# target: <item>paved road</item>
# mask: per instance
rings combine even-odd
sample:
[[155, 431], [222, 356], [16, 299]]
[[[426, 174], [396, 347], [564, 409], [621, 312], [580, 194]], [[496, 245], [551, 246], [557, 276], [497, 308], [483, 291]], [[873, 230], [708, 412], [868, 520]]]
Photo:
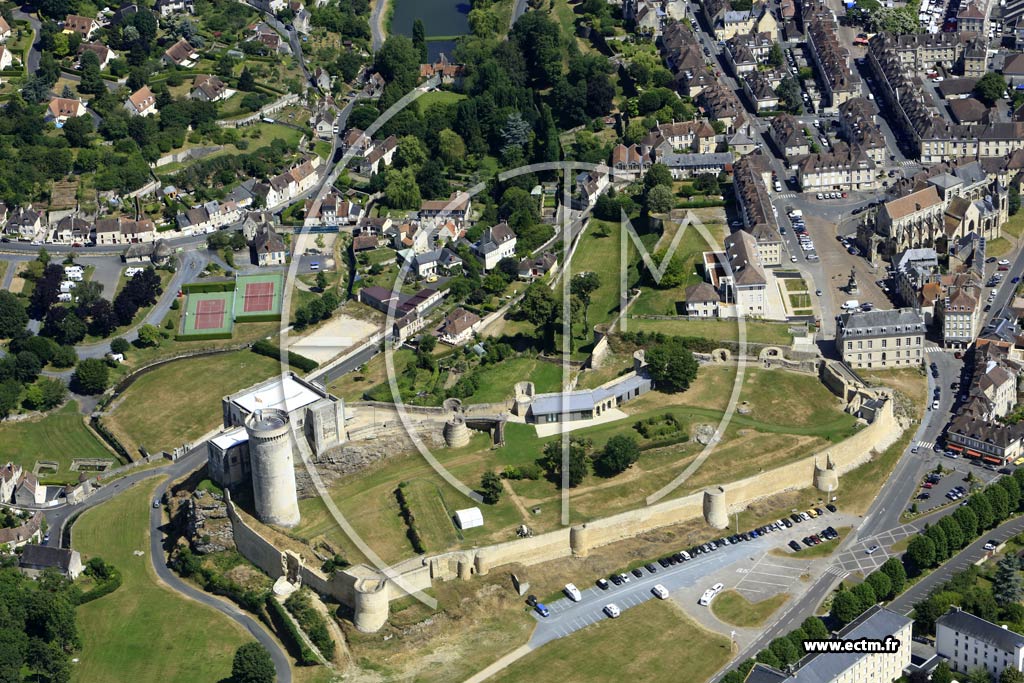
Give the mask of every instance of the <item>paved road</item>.
[[509, 28], [511, 29], [519, 18], [527, 11], [527, 0], [514, 0], [513, 10], [511, 14]]
[[962, 571], [987, 555], [984, 546], [989, 540], [1004, 541], [1024, 532], [1024, 517], [1007, 522], [988, 532], [894, 600], [887, 606], [891, 609], [904, 614], [909, 614], [915, 604], [921, 601], [935, 588], [949, 579], [954, 573]]
[[38, 72], [41, 55], [39, 47], [40, 43], [41, 23], [34, 13], [36, 9], [27, 3], [23, 8], [14, 9], [13, 15], [16, 20], [28, 21], [34, 31], [36, 39], [30, 49], [28, 55], [26, 67], [27, 74], [33, 74]]
[[372, 36], [372, 52], [375, 53], [380, 50], [386, 37], [384, 27], [384, 17], [386, 14], [386, 9], [392, 0], [377, 0], [374, 6], [370, 19], [370, 25]]

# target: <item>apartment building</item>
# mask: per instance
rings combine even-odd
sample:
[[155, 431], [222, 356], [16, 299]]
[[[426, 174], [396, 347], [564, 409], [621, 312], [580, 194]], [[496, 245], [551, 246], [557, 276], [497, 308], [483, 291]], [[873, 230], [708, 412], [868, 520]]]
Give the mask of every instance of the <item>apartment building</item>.
[[766, 176], [771, 177], [766, 155], [755, 153], [744, 156], [733, 165], [733, 187], [745, 230], [753, 237], [761, 266], [767, 267], [779, 266], [782, 262], [782, 239], [766, 185]]
[[876, 171], [875, 162], [859, 149], [852, 148], [844, 143], [837, 143], [833, 151], [808, 155], [797, 167], [798, 180], [804, 192], [812, 192], [822, 190], [872, 190], [877, 188]]
[[781, 113], [771, 119], [769, 133], [772, 141], [781, 155], [790, 163], [810, 154], [810, 144], [802, 124], [792, 115], [788, 113]]
[[842, 314], [837, 319], [836, 344], [845, 362], [852, 368], [868, 368], [872, 369], [905, 367], [919, 365], [924, 360], [925, 323], [919, 312], [909, 308], [891, 310], [856, 311]]
[[939, 300], [936, 310], [936, 319], [940, 321], [945, 348], [966, 349], [974, 340], [982, 306], [980, 301], [981, 289], [977, 284], [972, 283], [962, 286], [954, 286], [949, 288], [945, 297]]
[[849, 99], [860, 94], [861, 84], [860, 76], [851, 69], [848, 50], [838, 40], [836, 19], [833, 11], [820, 7], [806, 22], [807, 44], [824, 88], [825, 108], [837, 107]]
[[1011, 667], [1021, 670], [1024, 666], [1024, 637], [1013, 631], [966, 612], [958, 607], [951, 607], [949, 611], [936, 620], [936, 654], [948, 659], [950, 667], [957, 672], [965, 674], [977, 668], [984, 668], [992, 676], [998, 679], [1005, 668]]

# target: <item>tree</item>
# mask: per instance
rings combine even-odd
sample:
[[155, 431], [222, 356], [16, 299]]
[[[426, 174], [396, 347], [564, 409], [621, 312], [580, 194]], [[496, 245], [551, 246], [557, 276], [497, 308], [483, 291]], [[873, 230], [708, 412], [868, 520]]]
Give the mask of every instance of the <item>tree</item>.
[[658, 185], [649, 189], [646, 194], [646, 206], [649, 213], [656, 213], [658, 214], [670, 212], [674, 203], [674, 196], [670, 187], [663, 185]]
[[907, 580], [906, 572], [901, 561], [897, 556], [889, 559], [881, 565], [880, 570], [888, 576], [891, 582], [891, 591], [892, 595], [898, 595], [902, 592]]
[[993, 514], [993, 525], [997, 524], [1008, 517], [1010, 511], [1009, 498], [1006, 489], [998, 485], [991, 485], [986, 488], [982, 494], [989, 502], [991, 506]]
[[608, 475], [614, 475], [623, 472], [638, 460], [640, 455], [640, 450], [635, 439], [631, 436], [625, 435], [616, 435], [611, 437], [595, 460], [595, 468]]
[[801, 625], [802, 629], [806, 634], [809, 639], [827, 639], [830, 635], [829, 630], [821, 619], [815, 616], [806, 618]]
[[999, 683], [1024, 683], [1024, 673], [1015, 667], [1009, 666], [1004, 669], [1000, 675]]
[[682, 392], [689, 388], [691, 382], [696, 378], [698, 366], [691, 352], [683, 346], [681, 341], [674, 339], [654, 346], [645, 352], [649, 373], [659, 391], [670, 393]]
[[161, 334], [159, 328], [150, 324], [145, 324], [140, 327], [138, 331], [138, 341], [141, 346], [146, 347], [152, 347], [159, 346], [161, 341]]
[[234, 655], [231, 679], [233, 683], [273, 683], [276, 679], [276, 674], [273, 662], [267, 650], [260, 644], [256, 642], [241, 645]]
[[987, 498], [983, 495], [973, 495], [968, 500], [968, 504], [965, 508], [972, 510], [976, 515], [978, 524], [977, 528], [979, 532], [987, 529], [993, 526], [995, 520], [992, 508]]
[[52, 365], [58, 368], [68, 368], [74, 366], [77, 361], [77, 354], [73, 346], [60, 346], [54, 353], [50, 361]]
[[29, 317], [22, 302], [17, 296], [6, 290], [0, 290], [0, 338], [11, 338], [24, 329], [29, 321]]
[[935, 562], [940, 563], [949, 557], [950, 553], [950, 549], [945, 534], [939, 526], [930, 526], [925, 531], [925, 535], [932, 540], [935, 550]]
[[465, 143], [462, 137], [457, 133], [449, 128], [440, 131], [438, 135], [438, 153], [444, 163], [449, 166], [457, 168], [461, 166], [465, 159], [467, 151]]
[[[577, 440], [570, 439], [569, 446], [567, 483], [569, 488], [574, 488], [580, 484], [589, 472], [589, 466], [583, 444]], [[562, 467], [563, 462], [562, 443], [560, 439], [546, 443], [542, 456], [537, 462], [547, 473], [549, 478], [557, 483], [561, 484], [563, 480]]]
[[428, 153], [423, 143], [416, 137], [409, 135], [401, 138], [398, 142], [395, 156], [396, 166], [399, 168], [411, 167], [415, 169], [420, 167], [428, 158]]
[[875, 571], [870, 574], [866, 580], [873, 590], [877, 600], [887, 600], [893, 598], [892, 589], [892, 583], [887, 574], [881, 571]]
[[411, 209], [418, 208], [421, 202], [421, 196], [412, 167], [399, 170], [388, 170], [385, 176], [386, 180], [384, 192], [387, 205], [391, 208], [398, 209]]
[[993, 71], [988, 71], [979, 80], [976, 84], [974, 89], [974, 93], [976, 97], [988, 106], [992, 106], [1000, 99], [1007, 89], [1006, 82], [1002, 75]]
[[795, 663], [799, 658], [800, 654], [796, 647], [788, 638], [782, 637], [772, 640], [769, 646], [770, 651], [778, 657], [783, 666]]
[[124, 355], [130, 350], [130, 343], [122, 337], [117, 337], [111, 341], [110, 346], [112, 353]]
[[908, 546], [906, 554], [907, 559], [915, 568], [918, 573], [923, 570], [932, 567], [935, 563], [936, 559], [935, 546], [933, 541], [928, 537], [923, 535], [919, 535], [912, 538]]
[[66, 396], [67, 388], [61, 380], [54, 378], [43, 377], [26, 388], [24, 402], [27, 408], [34, 410], [47, 411], [61, 404]]
[[250, 92], [255, 89], [255, 80], [248, 68], [244, 67], [239, 77], [237, 86], [240, 91]]
[[953, 679], [953, 674], [947, 662], [943, 660], [935, 668], [932, 673], [932, 683], [952, 683]]
[[12, 378], [0, 381], [0, 416], [5, 418], [17, 407], [19, 398], [22, 390], [21, 384], [16, 380]]
[[77, 366], [72, 379], [72, 386], [76, 393], [87, 395], [99, 394], [106, 390], [109, 380], [109, 368], [103, 360], [95, 358], [88, 358], [80, 361]]
[[842, 590], [836, 594], [833, 600], [831, 611], [832, 616], [843, 625], [847, 624], [860, 615], [862, 611], [859, 599], [850, 591]]
[[1002, 607], [1017, 603], [1024, 599], [1024, 584], [1021, 579], [1021, 563], [1016, 554], [1009, 554], [999, 561], [992, 588], [993, 596], [997, 604]]
[[977, 536], [979, 532], [978, 525], [978, 521], [976, 513], [968, 507], [959, 507], [951, 516], [959, 525], [963, 531], [964, 539], [971, 539]]
[[500, 476], [494, 472], [489, 470], [482, 475], [480, 485], [480, 492], [483, 498], [483, 502], [489, 505], [493, 505], [499, 502], [503, 489]]
[[860, 606], [861, 613], [877, 603], [878, 599], [876, 594], [870, 583], [864, 582], [853, 587], [850, 591], [857, 599]]
[[663, 185], [670, 188], [672, 184], [672, 179], [671, 172], [665, 164], [659, 163], [654, 163], [649, 168], [644, 178], [644, 187], [647, 191], [656, 186]]
[[421, 63], [427, 63], [428, 59], [428, 54], [424, 24], [421, 18], [416, 18], [413, 23], [412, 30], [412, 42], [414, 49], [416, 49]]
[[30, 298], [29, 311], [30, 315], [36, 319], [42, 320], [53, 304], [57, 302], [60, 291], [60, 283], [63, 279], [63, 268], [59, 264], [47, 264], [43, 272], [42, 277], [37, 280], [35, 288]]
[[784, 108], [794, 114], [799, 114], [802, 110], [800, 86], [793, 77], [787, 75], [780, 83], [775, 92]]
[[964, 546], [967, 540], [964, 536], [961, 527], [952, 516], [945, 517], [936, 524], [944, 532], [947, 542], [950, 555]]
[[693, 185], [694, 189], [707, 195], [714, 195], [721, 194], [721, 188], [717, 176], [711, 173], [705, 173], [697, 176], [694, 180]]
[[93, 120], [91, 116], [71, 117], [63, 126], [62, 131], [70, 146], [78, 148], [88, 147], [90, 143], [91, 135], [94, 131]]
[[1011, 185], [1008, 192], [1008, 209], [1009, 215], [1015, 215], [1019, 210], [1021, 205], [1020, 192], [1015, 186]]
[[769, 50], [767, 61], [770, 66], [778, 68], [782, 66], [784, 62], [784, 54], [778, 42], [774, 42]]
[[33, 382], [38, 376], [42, 368], [42, 364], [37, 355], [30, 351], [21, 351], [15, 356], [14, 369], [14, 377], [20, 382], [24, 384]]
[[981, 666], [979, 666], [970, 670], [964, 683], [993, 683], [993, 679], [988, 670]]

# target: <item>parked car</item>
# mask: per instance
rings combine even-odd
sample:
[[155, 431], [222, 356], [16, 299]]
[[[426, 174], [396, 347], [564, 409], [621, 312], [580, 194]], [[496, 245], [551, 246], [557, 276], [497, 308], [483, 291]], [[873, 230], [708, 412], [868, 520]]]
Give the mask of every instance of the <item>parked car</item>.
[[656, 584], [651, 590], [654, 595], [660, 599], [668, 599], [669, 595], [668, 590], [664, 586], [660, 584]]
[[611, 618], [616, 618], [620, 616], [621, 612], [617, 605], [613, 603], [604, 606], [603, 612]]
[[603, 578], [599, 578], [596, 582], [597, 587], [602, 590], [608, 590], [610, 586], [608, 580]]

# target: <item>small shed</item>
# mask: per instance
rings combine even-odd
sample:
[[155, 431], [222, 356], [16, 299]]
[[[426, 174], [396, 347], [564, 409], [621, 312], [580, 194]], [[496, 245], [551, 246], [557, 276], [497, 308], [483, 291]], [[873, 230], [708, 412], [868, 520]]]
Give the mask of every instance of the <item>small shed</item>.
[[455, 521], [458, 527], [463, 530], [483, 526], [484, 521], [481, 510], [477, 507], [460, 510], [455, 511]]

